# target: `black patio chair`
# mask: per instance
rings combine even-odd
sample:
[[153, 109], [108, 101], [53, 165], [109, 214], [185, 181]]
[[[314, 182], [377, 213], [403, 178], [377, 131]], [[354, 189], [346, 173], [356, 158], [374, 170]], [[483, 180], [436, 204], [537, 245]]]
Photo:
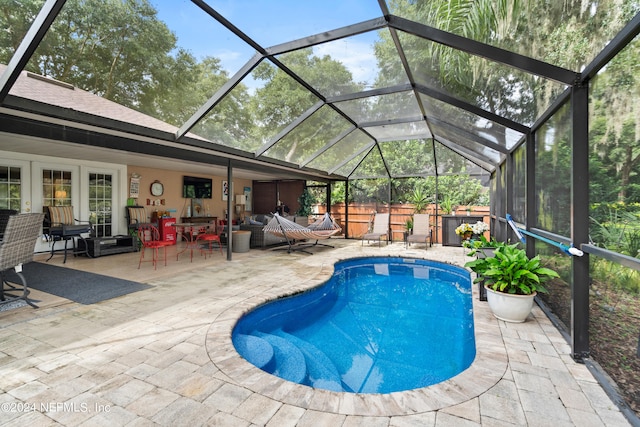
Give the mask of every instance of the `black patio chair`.
[[128, 231], [129, 235], [133, 237], [136, 241], [134, 245], [137, 250], [141, 249], [141, 242], [138, 237], [138, 231], [139, 227], [145, 225], [152, 224], [149, 219], [147, 215], [145, 207], [137, 205], [130, 206], [125, 206], [125, 214]]
[[72, 250], [74, 257], [78, 252], [76, 242], [77, 238], [84, 240], [84, 249], [82, 252], [89, 258], [88, 245], [83, 234], [93, 234], [93, 227], [89, 221], [81, 221], [74, 218], [73, 210], [73, 206], [44, 206], [45, 213], [44, 224], [44, 234], [51, 239], [51, 254], [47, 261], [53, 257], [55, 250], [55, 243], [59, 241], [64, 241], [64, 258], [63, 263], [66, 263], [67, 256], [68, 242], [72, 242]]

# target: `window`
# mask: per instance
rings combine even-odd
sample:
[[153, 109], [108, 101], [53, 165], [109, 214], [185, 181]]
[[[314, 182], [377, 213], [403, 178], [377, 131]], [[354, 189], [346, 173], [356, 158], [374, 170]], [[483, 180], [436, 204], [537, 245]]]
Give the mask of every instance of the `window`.
[[20, 167], [4, 166], [0, 166], [0, 209], [13, 209], [19, 212], [21, 209], [21, 171]]
[[58, 170], [44, 169], [43, 172], [43, 206], [72, 206], [71, 194], [72, 182], [72, 173], [69, 171], [62, 171]]

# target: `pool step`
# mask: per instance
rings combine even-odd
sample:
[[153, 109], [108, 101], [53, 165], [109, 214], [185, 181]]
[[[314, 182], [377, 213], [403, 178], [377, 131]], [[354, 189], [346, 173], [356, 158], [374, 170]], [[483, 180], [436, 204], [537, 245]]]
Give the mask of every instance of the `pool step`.
[[312, 344], [304, 340], [278, 329], [276, 334], [281, 337], [292, 343], [301, 350], [305, 358], [307, 366], [307, 375], [309, 385], [328, 390], [341, 392], [345, 390], [342, 384], [340, 374], [335, 366], [325, 353]]
[[[342, 384], [345, 391], [356, 392], [360, 392], [370, 373], [370, 369], [374, 362], [371, 352], [376, 350], [366, 344], [366, 340], [361, 336], [359, 341], [354, 339], [353, 335], [357, 335], [355, 331], [350, 332], [344, 329], [341, 325], [333, 321], [327, 323], [320, 329], [316, 333], [315, 338], [322, 342], [340, 342], [343, 347], [329, 346], [324, 350], [325, 354], [332, 360], [338, 371], [343, 373], [341, 377]], [[349, 355], [357, 355], [357, 361]]]
[[275, 360], [275, 366], [271, 373], [287, 380], [298, 383], [303, 383], [307, 374], [307, 368], [305, 358], [301, 350], [289, 341], [279, 336], [260, 332], [256, 332], [257, 336], [267, 342], [272, 346]]
[[274, 351], [272, 345], [265, 339], [253, 335], [237, 334], [233, 336], [233, 343], [238, 352], [246, 358], [246, 360], [261, 369], [269, 370], [269, 365], [274, 359]]

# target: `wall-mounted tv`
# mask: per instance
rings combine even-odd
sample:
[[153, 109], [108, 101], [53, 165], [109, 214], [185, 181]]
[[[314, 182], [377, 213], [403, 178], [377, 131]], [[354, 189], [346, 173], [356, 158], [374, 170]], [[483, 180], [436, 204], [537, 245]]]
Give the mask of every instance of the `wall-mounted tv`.
[[183, 198], [197, 198], [201, 199], [208, 198], [212, 198], [212, 179], [199, 177], [183, 176]]

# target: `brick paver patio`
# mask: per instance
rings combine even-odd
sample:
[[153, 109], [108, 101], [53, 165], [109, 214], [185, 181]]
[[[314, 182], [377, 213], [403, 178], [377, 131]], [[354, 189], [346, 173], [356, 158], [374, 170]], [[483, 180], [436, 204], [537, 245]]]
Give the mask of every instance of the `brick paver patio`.
[[[218, 254], [206, 259], [196, 254], [191, 264], [188, 257], [177, 261], [169, 253], [169, 265], [137, 269], [137, 254], [122, 254], [95, 259], [71, 258], [65, 266], [150, 283], [154, 288], [86, 306], [34, 292], [33, 297], [42, 301], [39, 310], [26, 307], [0, 313], [0, 424], [22, 426], [62, 425], [69, 426], [181, 426], [210, 425], [235, 426], [506, 426], [625, 426], [630, 425], [585, 366], [572, 361], [567, 343], [538, 307], [524, 324], [509, 324], [495, 319], [474, 292], [474, 313], [478, 356], [470, 369], [446, 382], [422, 389], [381, 395], [335, 393], [290, 383], [265, 373], [244, 361], [231, 346], [230, 331], [236, 319], [245, 311], [265, 300], [315, 286], [330, 277], [334, 261], [356, 256], [391, 255], [422, 257], [463, 265], [466, 260], [463, 248], [433, 246], [426, 251], [418, 247], [407, 249], [399, 243], [381, 247], [362, 245], [358, 240], [331, 239], [336, 248], [314, 248], [315, 255], [257, 250], [233, 255], [233, 262]], [[56, 256], [49, 263], [63, 264]]]

